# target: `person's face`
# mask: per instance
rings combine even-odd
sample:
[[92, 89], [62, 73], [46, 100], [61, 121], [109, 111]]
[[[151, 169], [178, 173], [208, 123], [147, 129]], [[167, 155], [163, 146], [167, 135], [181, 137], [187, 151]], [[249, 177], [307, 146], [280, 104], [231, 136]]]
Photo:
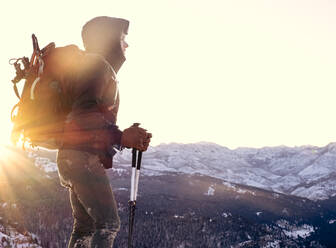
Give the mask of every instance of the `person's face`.
[[125, 54], [126, 50], [126, 49], [128, 46], [128, 44], [125, 40], [126, 34], [124, 33], [123, 32], [120, 39], [121, 47], [121, 48], [124, 54]]

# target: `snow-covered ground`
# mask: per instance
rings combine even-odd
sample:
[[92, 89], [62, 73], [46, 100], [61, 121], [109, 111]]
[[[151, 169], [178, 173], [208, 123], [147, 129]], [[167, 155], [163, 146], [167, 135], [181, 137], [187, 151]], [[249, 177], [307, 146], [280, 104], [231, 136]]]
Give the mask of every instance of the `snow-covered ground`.
[[281, 228], [286, 236], [294, 238], [300, 238], [298, 237], [305, 238], [311, 235], [314, 231], [314, 227], [310, 225], [304, 224], [300, 226], [292, 225], [290, 225], [288, 221], [284, 220], [279, 220], [281, 221], [277, 221], [277, 225]]
[[330, 219], [332, 220], [328, 220], [330, 221], [327, 223], [332, 224], [336, 223], [336, 219]]
[[25, 235], [22, 234], [16, 231], [14, 228], [8, 227], [5, 228], [4, 226], [0, 225], [0, 248], [6, 247], [27, 248], [42, 248], [41, 246], [37, 245], [38, 240], [37, 236], [30, 233], [25, 233]]
[[263, 248], [280, 248], [280, 241], [279, 240], [275, 240], [275, 241], [268, 242]]

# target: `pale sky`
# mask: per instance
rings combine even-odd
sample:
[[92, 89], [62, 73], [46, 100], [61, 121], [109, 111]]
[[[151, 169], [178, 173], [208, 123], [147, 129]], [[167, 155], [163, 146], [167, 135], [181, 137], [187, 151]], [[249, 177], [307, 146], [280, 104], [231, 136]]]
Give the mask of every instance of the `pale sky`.
[[0, 61], [1, 135], [3, 142], [9, 141], [10, 123], [9, 113], [16, 100], [10, 80], [14, 77], [14, 68], [8, 64], [8, 58], [32, 55], [31, 33], [35, 33], [42, 47], [53, 41], [59, 46], [75, 44], [82, 48], [80, 33], [83, 24], [95, 16], [104, 15], [120, 17], [130, 20], [129, 34], [126, 39], [129, 44], [126, 61], [119, 74], [121, 100], [118, 120], [118, 124], [122, 130], [137, 121], [153, 133], [153, 145], [172, 142], [187, 143], [203, 141], [216, 143], [230, 148], [245, 147], [316, 145], [320, 147], [336, 140], [336, 16], [336, 1], [318, 0], [311, 1], [307, 0], [199, 0], [83, 1], [7, 1], [1, 5], [0, 25], [1, 31]]

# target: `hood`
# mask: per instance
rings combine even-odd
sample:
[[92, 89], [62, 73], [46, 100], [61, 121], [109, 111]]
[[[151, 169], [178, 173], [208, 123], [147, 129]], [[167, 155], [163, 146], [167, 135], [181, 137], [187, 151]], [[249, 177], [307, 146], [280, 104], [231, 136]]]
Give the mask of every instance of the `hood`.
[[92, 53], [97, 53], [103, 56], [111, 65], [117, 73], [126, 59], [122, 50], [120, 42], [121, 34], [123, 33], [128, 34], [129, 21], [124, 19], [104, 16], [100, 16], [94, 18], [89, 21], [83, 26], [82, 33], [82, 37], [84, 46], [86, 51]]

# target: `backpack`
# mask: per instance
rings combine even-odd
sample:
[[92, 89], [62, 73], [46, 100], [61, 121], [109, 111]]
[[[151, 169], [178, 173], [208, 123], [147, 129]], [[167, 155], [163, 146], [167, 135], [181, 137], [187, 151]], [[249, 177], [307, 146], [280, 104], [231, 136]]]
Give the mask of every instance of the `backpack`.
[[[27, 142], [33, 147], [37, 146], [50, 149], [57, 149], [61, 146], [62, 140], [63, 128], [66, 115], [69, 112], [64, 95], [64, 81], [59, 66], [65, 58], [64, 48], [56, 48], [53, 42], [42, 49], [39, 48], [38, 42], [36, 37], [33, 33], [32, 37], [33, 43], [33, 53], [30, 60], [26, 57], [17, 59], [13, 64], [16, 70], [16, 77], [11, 81], [14, 85], [14, 91], [20, 101], [13, 107], [11, 114], [11, 119], [14, 125], [12, 132], [12, 140], [15, 144], [19, 141], [23, 141], [23, 145]], [[25, 80], [21, 95], [20, 95], [16, 84], [23, 79]], [[25, 68], [21, 68], [21, 62]]]

